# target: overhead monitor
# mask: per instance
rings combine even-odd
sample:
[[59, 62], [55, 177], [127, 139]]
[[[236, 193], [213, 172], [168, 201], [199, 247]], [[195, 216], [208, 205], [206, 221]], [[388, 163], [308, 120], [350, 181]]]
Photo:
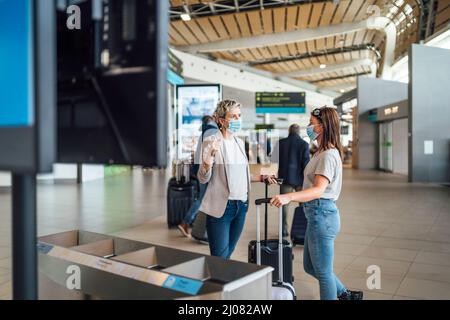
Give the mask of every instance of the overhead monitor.
[[168, 2], [166, 1], [116, 0], [103, 1], [87, 0], [78, 2], [81, 14], [81, 30], [72, 30], [66, 27], [67, 16], [66, 7], [60, 8], [57, 18], [58, 60], [58, 162], [69, 163], [128, 164], [150, 166], [165, 166], [167, 162], [167, 111]]
[[257, 92], [255, 97], [256, 113], [261, 114], [302, 114], [306, 113], [306, 92]]

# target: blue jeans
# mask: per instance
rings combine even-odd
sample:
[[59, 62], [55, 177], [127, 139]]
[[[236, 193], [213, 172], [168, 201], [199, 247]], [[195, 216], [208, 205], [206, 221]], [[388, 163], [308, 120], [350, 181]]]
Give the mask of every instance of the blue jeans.
[[190, 225], [192, 225], [196, 218], [198, 214], [198, 211], [201, 205], [202, 200], [205, 194], [207, 188], [207, 184], [200, 184], [199, 182], [199, 194], [198, 198], [194, 201], [183, 220], [183, 223]]
[[303, 204], [305, 215], [307, 219], [307, 227], [304, 248], [303, 264], [305, 272], [316, 278], [319, 282], [321, 300], [336, 300], [338, 296], [345, 292], [346, 288], [337, 277], [334, 273], [333, 269], [334, 249], [334, 241], [336, 236], [340, 230], [340, 220], [339, 211], [336, 206], [334, 201], [327, 199], [318, 199]]
[[217, 218], [207, 215], [207, 231], [211, 255], [221, 257], [225, 259], [229, 259], [234, 251], [243, 229], [248, 208], [248, 202], [246, 202], [235, 200], [229, 200], [224, 214], [221, 218]]

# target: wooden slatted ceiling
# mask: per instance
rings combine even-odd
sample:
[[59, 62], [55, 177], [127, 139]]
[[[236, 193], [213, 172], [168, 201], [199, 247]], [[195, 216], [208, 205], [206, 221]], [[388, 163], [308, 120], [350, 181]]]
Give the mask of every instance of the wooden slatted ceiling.
[[356, 77], [351, 77], [347, 78], [341, 79], [326, 81], [318, 83], [316, 83], [314, 84], [320, 88], [325, 89], [328, 87], [339, 85], [348, 84], [349, 86], [356, 87], [356, 83], [357, 79]]
[[371, 70], [369, 66], [358, 66], [354, 67], [350, 67], [341, 69], [337, 71], [317, 73], [315, 74], [302, 77], [298, 77], [297, 79], [304, 81], [318, 81], [322, 79], [330, 78], [335, 77], [341, 77], [358, 73], [361, 73], [370, 72]]
[[[404, 2], [392, 19], [397, 25], [397, 35], [396, 58], [404, 54], [408, 51], [410, 44], [417, 41], [418, 37], [418, 27], [419, 21], [418, 17], [419, 13], [419, 7], [413, 0], [409, 0]], [[408, 14], [406, 10], [408, 6], [412, 8], [412, 12]], [[402, 17], [406, 17], [406, 19], [401, 20]], [[399, 20], [401, 22], [398, 24]]]
[[434, 31], [437, 32], [446, 27], [447, 27], [450, 22], [450, 1], [446, 0], [439, 0], [438, 3], [436, 14], [435, 23], [435, 27]]
[[[171, 24], [174, 27], [170, 29], [172, 42], [171, 44], [176, 46], [190, 44], [206, 43], [211, 41], [215, 41], [245, 37], [263, 34], [268, 34], [316, 27], [347, 22], [361, 21], [367, 18], [367, 1], [359, 0], [343, 0], [337, 5], [330, 2], [325, 3], [321, 2], [316, 3], [277, 8], [267, 8], [263, 11], [257, 10], [210, 17], [199, 17], [186, 22], [181, 20], [172, 21]], [[179, 5], [183, 1], [171, 1], [172, 4], [176, 3]], [[216, 23], [219, 23], [220, 30], [215, 30]], [[189, 29], [190, 24], [197, 25]], [[189, 1], [190, 5], [195, 2]]]
[[[344, 78], [314, 82], [314, 84], [321, 88], [325, 88], [327, 87], [345, 84], [347, 84], [350, 86], [356, 87], [356, 80], [357, 80], [356, 76], [348, 76], [346, 75], [351, 75], [361, 73], [365, 73], [370, 72], [370, 69], [366, 67], [361, 67], [351, 70], [347, 70], [345, 71], [350, 73], [334, 73], [330, 74], [330, 77], [340, 77], [345, 76]], [[304, 80], [300, 79], [300, 80], [304, 81], [308, 80]], [[309, 81], [313, 81], [315, 80], [311, 80]]]
[[[369, 14], [368, 9], [369, 5], [376, 5], [382, 8], [381, 15], [386, 16], [393, 4], [394, 0], [342, 0], [337, 4], [330, 2], [321, 2], [274, 8], [214, 16], [195, 18], [188, 22], [179, 20], [171, 22], [170, 31], [170, 43], [176, 46], [191, 45], [216, 41], [261, 35], [336, 24], [360, 21], [368, 18]], [[285, 45], [241, 50], [234, 52], [228, 52], [212, 53], [215, 57], [234, 61], [245, 62], [301, 54], [307, 52], [319, 51], [342, 46], [347, 46], [365, 43], [373, 43], [380, 48], [384, 47], [384, 37], [382, 33], [371, 30], [342, 35], [343, 44], [338, 37], [328, 37], [300, 43], [293, 43]], [[419, 8], [415, 0], [406, 0], [392, 18], [395, 22], [408, 5], [414, 10], [408, 18], [397, 26], [398, 31], [396, 53], [396, 59], [407, 53], [409, 45], [417, 40]], [[337, 63], [353, 59], [360, 53], [356, 52], [286, 62], [278, 64], [261, 66], [260, 68], [273, 70], [273, 72], [285, 72], [314, 67], [321, 63]], [[438, 16], [436, 22], [436, 28], [448, 26], [450, 8], [448, 0], [438, 0]], [[170, 5], [175, 6], [187, 5], [212, 2], [212, 0], [171, 0]], [[416, 17], [415, 21], [411, 20]]]

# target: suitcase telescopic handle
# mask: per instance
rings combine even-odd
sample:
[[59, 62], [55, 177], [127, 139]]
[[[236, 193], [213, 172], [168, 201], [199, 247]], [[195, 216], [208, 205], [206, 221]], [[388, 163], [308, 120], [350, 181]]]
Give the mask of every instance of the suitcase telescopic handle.
[[266, 203], [269, 204], [271, 200], [271, 198], [263, 198], [255, 200], [255, 205], [258, 206]]
[[[282, 220], [282, 206], [279, 209], [279, 219], [278, 224], [279, 230], [278, 253], [278, 258], [279, 262], [278, 266], [279, 276], [279, 282], [283, 282], [284, 279], [283, 274], [283, 240], [282, 229], [283, 225]], [[256, 209], [257, 229], [257, 249], [256, 247], [257, 255], [257, 265], [261, 265], [261, 254], [260, 223], [260, 205], [266, 203], [270, 203], [271, 198], [266, 198], [260, 199], [255, 200]]]

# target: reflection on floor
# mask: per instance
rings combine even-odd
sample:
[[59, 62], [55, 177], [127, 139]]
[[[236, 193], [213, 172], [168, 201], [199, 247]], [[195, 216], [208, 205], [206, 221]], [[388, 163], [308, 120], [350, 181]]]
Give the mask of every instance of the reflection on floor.
[[[408, 184], [405, 177], [376, 172], [345, 170], [344, 187], [339, 204], [342, 228], [335, 245], [335, 272], [348, 287], [364, 290], [366, 299], [450, 299], [450, 188], [428, 184]], [[168, 230], [166, 226], [166, 183], [168, 176], [163, 172], [151, 172], [143, 174], [139, 169], [135, 172], [81, 185], [40, 185], [38, 192], [38, 233], [42, 235], [78, 228], [90, 231], [113, 234], [125, 237], [208, 254], [208, 247], [182, 237], [178, 230]], [[9, 193], [0, 193], [0, 299], [9, 299], [11, 295], [11, 264], [10, 233], [11, 210]], [[299, 299], [319, 299], [318, 281], [305, 274], [302, 265], [302, 248], [296, 246], [294, 264], [295, 285]], [[237, 260], [247, 261], [247, 243], [256, 237], [254, 206], [250, 207], [245, 229], [233, 258]], [[381, 289], [369, 290], [366, 283], [369, 276], [367, 269], [371, 264], [381, 267]], [[277, 228], [276, 211], [270, 209], [269, 235], [275, 237]], [[263, 186], [254, 183], [252, 193], [252, 199], [263, 195]], [[274, 186], [270, 193], [277, 192]]]

